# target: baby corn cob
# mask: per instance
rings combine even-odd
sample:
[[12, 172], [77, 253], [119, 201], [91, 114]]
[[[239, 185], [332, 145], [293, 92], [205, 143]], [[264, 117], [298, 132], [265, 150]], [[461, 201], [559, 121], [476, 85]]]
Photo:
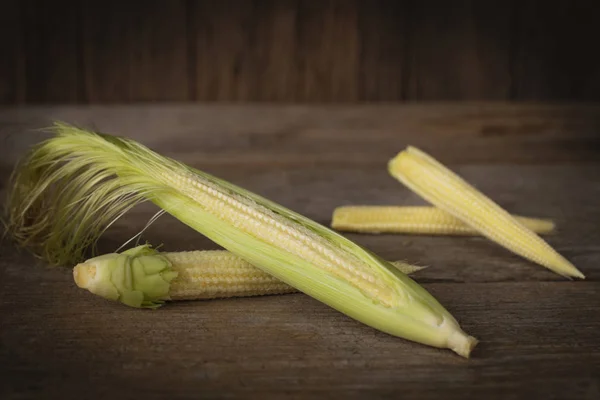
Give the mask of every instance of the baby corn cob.
[[164, 255], [171, 264], [173, 269], [178, 273], [178, 277], [172, 282], [170, 296], [171, 300], [190, 299], [205, 299], [225, 297], [236, 297], [291, 293], [297, 290], [257, 268], [230, 252], [229, 251], [201, 251], [164, 253]]
[[517, 254], [546, 267], [565, 277], [573, 277], [584, 278], [583, 274], [542, 239], [491, 200], [427, 154], [413, 147], [409, 147], [389, 162], [389, 173], [416, 193], [437, 207], [449, 213], [462, 221], [485, 236]]
[[102, 135], [58, 123], [55, 136], [36, 147], [18, 168], [9, 200], [9, 231], [18, 241], [54, 263], [62, 263], [80, 257], [84, 249], [93, 244], [105, 228], [129, 209], [142, 201], [149, 200], [178, 219], [253, 265], [348, 316], [389, 334], [432, 346], [451, 349], [466, 358], [478, 341], [464, 332], [451, 314], [428, 292], [385, 260], [329, 229], [277, 204], [232, 184], [153, 152], [135, 141], [108, 135]]
[[[133, 307], [157, 307], [167, 300], [189, 300], [252, 296], [293, 293], [298, 291], [229, 252], [221, 250], [159, 253], [148, 245], [142, 245], [119, 254], [113, 253], [93, 258], [75, 266], [73, 272], [75, 282], [79, 287], [114, 301], [119, 301]], [[173, 271], [175, 275], [169, 275], [168, 288], [164, 286], [165, 279], [150, 280], [150, 285], [157, 285], [159, 289], [144, 285], [143, 290], [137, 289], [138, 295], [132, 297], [131, 292], [147, 279], [147, 275], [158, 274], [162, 277]], [[406, 275], [424, 268], [400, 262], [391, 263]], [[114, 285], [112, 277], [117, 276], [131, 276], [131, 282], [127, 285]], [[142, 269], [136, 273], [123, 273], [124, 269], [134, 270], [137, 268]], [[150, 268], [149, 264], [158, 264], [158, 267]], [[146, 293], [155, 293], [154, 297], [148, 297]], [[105, 273], [102, 269], [108, 269], [111, 273]]]
[[[418, 206], [343, 206], [335, 209], [333, 213], [331, 227], [340, 231], [345, 231], [367, 233], [400, 233], [434, 235], [479, 235], [479, 232], [452, 215], [436, 207]], [[552, 220], [514, 216], [514, 218], [526, 227], [539, 234], [547, 234], [554, 232], [555, 226]]]

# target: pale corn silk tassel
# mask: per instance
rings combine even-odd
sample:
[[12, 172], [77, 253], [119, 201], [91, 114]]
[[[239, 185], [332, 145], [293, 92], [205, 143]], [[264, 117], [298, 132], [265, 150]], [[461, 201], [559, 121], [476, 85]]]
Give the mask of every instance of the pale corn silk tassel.
[[503, 246], [511, 251], [543, 266], [565, 277], [585, 278], [583, 274], [573, 265], [556, 251], [540, 237], [490, 199], [433, 158], [420, 150], [413, 147], [408, 147], [389, 162], [389, 173], [417, 194], [437, 207], [452, 215], [491, 240]]
[[[110, 300], [117, 301], [132, 307], [146, 307], [155, 308], [168, 300], [192, 300], [271, 295], [276, 294], [297, 293], [295, 289], [230, 252], [222, 250], [171, 252], [157, 252], [147, 244], [119, 253], [113, 253], [93, 258], [75, 266], [73, 270], [74, 280], [79, 287]], [[425, 268], [399, 262], [390, 263], [407, 275]], [[148, 274], [159, 275], [161, 279], [150, 282], [163, 288], [153, 296], [148, 295], [153, 292], [151, 287], [141, 287], [148, 279]], [[135, 291], [139, 293], [134, 296], [130, 293]], [[137, 267], [141, 270], [132, 273]], [[162, 282], [167, 281], [168, 287]], [[129, 269], [128, 273], [123, 271]]]
[[[132, 140], [108, 135], [103, 135], [58, 123], [54, 128], [55, 136], [35, 147], [17, 169], [8, 203], [8, 230], [19, 243], [54, 264], [74, 264], [81, 261], [84, 250], [93, 245], [106, 227], [136, 204], [148, 200], [239, 257], [290, 286], [359, 321], [389, 334], [432, 346], [450, 349], [467, 358], [478, 341], [463, 332], [455, 318], [425, 289], [382, 258], [333, 231], [303, 216], [242, 188], [158, 154]], [[155, 274], [147, 278], [163, 288], [175, 278], [163, 270], [163, 262], [149, 267]], [[122, 286], [128, 288], [137, 274], [146, 281], [139, 267], [124, 270]], [[133, 292], [131, 302], [139, 301], [139, 294]], [[157, 269], [162, 282], [155, 278]]]
[[[355, 206], [344, 206], [336, 208], [333, 213], [331, 227], [339, 231], [367, 233], [389, 233], [425, 235], [451, 235], [462, 236], [481, 235], [478, 231], [452, 215], [436, 207], [420, 206], [374, 206], [359, 205]], [[556, 226], [552, 220], [517, 216], [513, 217], [526, 227], [539, 234], [549, 234], [554, 232]]]

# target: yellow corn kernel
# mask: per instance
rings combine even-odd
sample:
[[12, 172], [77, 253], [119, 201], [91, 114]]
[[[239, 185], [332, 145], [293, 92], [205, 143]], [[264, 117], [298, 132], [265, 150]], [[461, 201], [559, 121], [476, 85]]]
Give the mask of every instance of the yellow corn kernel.
[[[163, 296], [148, 300], [161, 302], [167, 300], [189, 300], [240, 297], [293, 293], [299, 291], [275, 278], [230, 252], [222, 250], [175, 252], [160, 253], [144, 245], [119, 254], [106, 255], [86, 261], [75, 266], [73, 272], [75, 282], [80, 287], [102, 296], [116, 291], [107, 289], [106, 285], [112, 288], [112, 274], [105, 276], [104, 282], [97, 278], [98, 268], [114, 268], [118, 266], [124, 267], [129, 264], [123, 261], [123, 255], [129, 256], [129, 260], [145, 256], [146, 262], [146, 270], [148, 257], [163, 257], [168, 261], [159, 272], [164, 272], [165, 267], [175, 274]], [[403, 273], [410, 274], [425, 268], [397, 261], [391, 263]], [[103, 296], [113, 300], [122, 301], [125, 290], [117, 287], [118, 296]], [[134, 280], [131, 286], [139, 288], [139, 283]], [[142, 304], [127, 304], [138, 306]], [[146, 285], [145, 290], [149, 291]]]
[[252, 296], [290, 293], [298, 291], [274, 277], [253, 266], [242, 259], [227, 251], [215, 250], [211, 251], [175, 252], [162, 254], [172, 263], [172, 269], [179, 274], [171, 283], [169, 295], [172, 300], [184, 300]]
[[[436, 207], [422, 206], [364, 206], [344, 206], [336, 208], [333, 213], [331, 227], [340, 231], [368, 233], [400, 233], [434, 235], [479, 235], [479, 232], [452, 215]], [[516, 220], [536, 233], [543, 234], [553, 233], [555, 227], [554, 221], [546, 219], [539, 219], [520, 216], [514, 216]]]
[[584, 278], [583, 274], [567, 260], [559, 254], [541, 238], [491, 200], [433, 158], [421, 151], [413, 147], [408, 147], [389, 162], [389, 172], [402, 183], [429, 202], [459, 219], [491, 240], [524, 257], [548, 268], [565, 277], [573, 277]]

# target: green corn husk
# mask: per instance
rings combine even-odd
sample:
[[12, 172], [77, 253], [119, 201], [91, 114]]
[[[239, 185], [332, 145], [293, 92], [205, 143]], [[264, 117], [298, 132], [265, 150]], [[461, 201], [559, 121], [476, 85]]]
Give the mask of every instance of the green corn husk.
[[451, 349], [466, 358], [478, 341], [462, 331], [454, 317], [432, 296], [418, 284], [378, 256], [329, 229], [294, 212], [237, 186], [158, 154], [134, 141], [114, 136], [98, 134], [58, 123], [54, 128], [55, 136], [37, 146], [17, 169], [8, 204], [8, 229], [18, 242], [55, 264], [73, 263], [81, 259], [84, 250], [95, 242], [104, 229], [125, 212], [142, 201], [149, 200], [178, 219], [238, 256], [291, 286], [357, 320], [387, 333], [432, 346]]
[[147, 245], [142, 245], [120, 253], [110, 253], [92, 258], [83, 263], [76, 266], [73, 271], [75, 281], [79, 287], [84, 288], [97, 295], [113, 301], [118, 301], [131, 307], [142, 308], [159, 308], [165, 301], [170, 299], [171, 282], [178, 277], [178, 272], [174, 270], [169, 259]]

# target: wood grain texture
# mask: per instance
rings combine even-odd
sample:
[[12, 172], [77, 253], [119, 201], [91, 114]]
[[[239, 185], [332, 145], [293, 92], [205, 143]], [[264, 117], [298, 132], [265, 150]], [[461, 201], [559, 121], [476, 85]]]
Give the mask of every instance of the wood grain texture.
[[[404, 134], [421, 128], [424, 135], [410, 137], [513, 213], [554, 218], [559, 231], [547, 239], [588, 276], [585, 281], [569, 282], [480, 238], [347, 234], [351, 238], [385, 258], [400, 259], [430, 266], [414, 276], [456, 316], [466, 330], [482, 340], [469, 361], [450, 353], [387, 336], [348, 318], [304, 295], [171, 303], [156, 312], [131, 309], [100, 299], [75, 287], [69, 269], [50, 268], [23, 252], [17, 252], [10, 241], [0, 241], [0, 397], [4, 399], [41, 398], [175, 398], [278, 398], [561, 399], [597, 399], [600, 395], [600, 274], [599, 219], [600, 173], [597, 116], [597, 106], [472, 104], [459, 106], [313, 107], [172, 106], [0, 108], [0, 195], [3, 199], [14, 156], [39, 137], [28, 132], [55, 117], [135, 138], [154, 148], [274, 200], [327, 225], [336, 206], [347, 204], [421, 204], [418, 198], [385, 173], [386, 154], [405, 145]], [[143, 236], [168, 251], [218, 248], [215, 244], [168, 216], [163, 216]], [[112, 251], [144, 226], [156, 209], [142, 204], [116, 223], [100, 242], [100, 251]], [[368, 142], [379, 142], [388, 147], [367, 153], [371, 161], [346, 156], [363, 154]], [[226, 154], [229, 160], [210, 157], [216, 153]], [[518, 143], [526, 147], [527, 152], [511, 147]]]
[[22, 33], [20, 29], [21, 21], [21, 12], [18, 0], [8, 0], [0, 3], [0, 54], [3, 54], [0, 58], [0, 104], [18, 104], [24, 101], [24, 86], [25, 80], [23, 72], [24, 60], [22, 44]]
[[258, 54], [258, 64], [259, 72], [257, 77], [258, 89], [255, 100], [259, 101], [280, 102], [290, 102], [296, 100], [300, 66], [297, 53], [298, 10], [296, 0], [271, 0], [257, 2], [257, 13], [261, 21], [256, 28], [256, 50]]
[[297, 90], [299, 101], [354, 101], [358, 100], [357, 84], [359, 75], [358, 71], [359, 41], [357, 33], [357, 9], [355, 0], [329, 0], [324, 2], [310, 1], [303, 1], [299, 3], [298, 17], [299, 22], [298, 31], [298, 61], [300, 69]]
[[258, 79], [259, 67], [259, 56], [255, 25], [256, 8], [254, 2], [239, 0], [228, 0], [220, 2], [201, 1], [194, 4], [193, 11], [193, 33], [196, 45], [197, 87], [196, 97], [200, 100], [212, 100], [216, 101], [231, 100], [243, 101], [251, 99], [261, 84]]
[[599, 392], [600, 354], [598, 350], [598, 303], [589, 300], [598, 296], [599, 282], [533, 282], [461, 284], [453, 283], [424, 284], [425, 288], [441, 300], [461, 321], [464, 327], [483, 340], [469, 361], [460, 359], [451, 353], [411, 343], [380, 333], [349, 319], [304, 295], [173, 303], [153, 313], [126, 308], [90, 295], [76, 288], [68, 271], [33, 265], [29, 258], [12, 256], [4, 257], [0, 269], [4, 283], [0, 292], [0, 311], [3, 321], [0, 350], [3, 398], [65, 397], [108, 398], [249, 398], [310, 398], [314, 397], [460, 399], [476, 398], [503, 399], [551, 398], [562, 399], [596, 399]]
[[592, 100], [596, 101], [600, 99], [600, 54], [592, 49], [597, 47], [598, 32], [596, 23], [600, 10], [600, 2], [589, 0], [557, 3], [551, 6], [542, 1], [529, 0], [519, 3], [516, 15], [517, 19], [515, 28], [517, 36], [514, 63], [515, 99], [535, 100], [550, 98], [560, 100]]
[[393, 0], [379, 1], [359, 1], [358, 17], [360, 44], [360, 58], [359, 97], [361, 101], [395, 101], [408, 99], [406, 91], [408, 74], [406, 70], [408, 65], [409, 56], [408, 51], [408, 42], [410, 23], [410, 2]]
[[50, 2], [35, 0], [27, 0], [20, 3], [23, 18], [28, 24], [21, 25], [25, 58], [26, 103], [76, 103], [84, 101], [81, 56], [82, 25], [80, 3], [69, 1]]
[[[12, 149], [0, 163], [13, 163], [26, 147], [42, 137], [37, 130], [51, 125], [57, 119], [102, 131], [128, 135], [170, 155], [176, 155], [186, 162], [201, 162], [205, 165], [253, 165], [257, 166], [338, 165], [382, 168], [389, 159], [409, 143], [437, 155], [444, 162], [457, 164], [474, 163], [510, 163], [521, 164], [597, 162], [600, 145], [600, 109], [597, 105], [478, 103], [457, 104], [438, 103], [427, 105], [396, 105], [312, 106], [290, 105], [284, 106], [262, 105], [164, 105], [96, 106], [87, 108], [63, 107], [7, 108], [0, 110], [0, 137]], [[198, 137], [194, 147], [187, 143], [188, 137]], [[313, 146], [317, 139], [320, 146]]]
[[480, 99], [495, 100], [508, 99], [511, 81], [509, 61], [510, 57], [511, 2], [498, 0], [484, 2], [473, 0], [465, 0], [450, 2], [429, 1], [414, 1], [409, 14], [411, 23], [408, 52], [410, 57], [408, 75], [408, 98], [416, 100], [473, 100]]
[[188, 84], [186, 8], [183, 0], [165, 2], [161, 1], [130, 2], [102, 1], [83, 2], [83, 40], [85, 44], [83, 51], [83, 60], [85, 67], [85, 90], [90, 102], [94, 103], [144, 101], [175, 101], [188, 99]]
[[488, 1], [462, 0], [457, 2], [401, 0], [192, 0], [129, 2], [114, 0], [91, 0], [83, 2], [60, 0], [49, 3], [37, 0], [5, 0], [0, 8], [0, 102], [5, 104], [36, 103], [130, 103], [142, 101], [298, 102], [302, 103], [445, 100], [598, 100], [600, 91], [599, 57], [595, 51], [597, 1], [585, 0], [552, 5], [539, 1]]

